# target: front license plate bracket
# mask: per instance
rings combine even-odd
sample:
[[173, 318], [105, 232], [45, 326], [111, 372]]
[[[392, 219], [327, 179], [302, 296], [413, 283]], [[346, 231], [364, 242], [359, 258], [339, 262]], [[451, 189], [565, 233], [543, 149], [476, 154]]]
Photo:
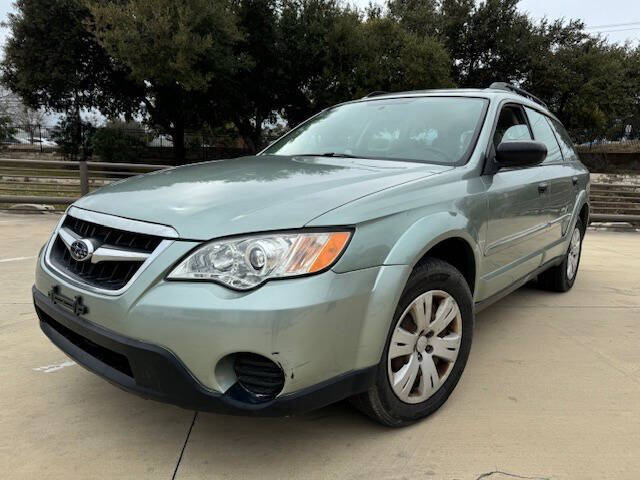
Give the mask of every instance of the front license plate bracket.
[[59, 286], [53, 286], [51, 290], [48, 292], [48, 296], [54, 304], [57, 304], [62, 306], [73, 312], [75, 315], [79, 316], [87, 314], [89, 311], [88, 307], [84, 304], [81, 296], [76, 296], [72, 299], [62, 294]]

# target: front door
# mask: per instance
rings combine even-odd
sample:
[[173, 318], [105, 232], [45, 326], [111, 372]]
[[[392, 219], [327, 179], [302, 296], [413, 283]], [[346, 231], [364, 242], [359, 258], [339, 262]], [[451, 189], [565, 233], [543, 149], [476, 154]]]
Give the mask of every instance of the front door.
[[[505, 289], [531, 272], [541, 265], [545, 246], [550, 241], [548, 229], [549, 225], [548, 199], [550, 188], [544, 165], [539, 166], [500, 169], [497, 173], [483, 177], [486, 186], [488, 210], [487, 226], [481, 287], [478, 297], [484, 299]], [[509, 104], [501, 109], [493, 140], [495, 148], [502, 141], [532, 140], [531, 132], [522, 106]]]

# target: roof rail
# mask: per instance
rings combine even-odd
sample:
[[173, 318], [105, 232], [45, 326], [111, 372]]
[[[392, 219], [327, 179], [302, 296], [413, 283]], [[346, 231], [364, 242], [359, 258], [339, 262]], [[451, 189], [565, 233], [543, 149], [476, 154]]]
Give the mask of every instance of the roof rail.
[[367, 98], [374, 97], [382, 95], [389, 93], [390, 92], [382, 91], [375, 91], [371, 92], [364, 97], [362, 98]]
[[530, 93], [525, 90], [505, 82], [495, 82], [490, 85], [489, 89], [495, 89], [507, 91], [510, 91], [531, 100], [548, 109], [548, 106], [542, 100]]

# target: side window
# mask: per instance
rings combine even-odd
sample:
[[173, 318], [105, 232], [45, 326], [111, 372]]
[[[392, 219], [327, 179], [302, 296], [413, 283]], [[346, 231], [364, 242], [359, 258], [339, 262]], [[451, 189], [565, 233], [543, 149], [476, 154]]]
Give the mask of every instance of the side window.
[[558, 121], [554, 119], [549, 119], [549, 122], [557, 135], [558, 139], [565, 161], [571, 161], [578, 160], [578, 155], [573, 143], [563, 125]]
[[493, 141], [496, 148], [501, 142], [505, 141], [531, 140], [531, 136], [527, 124], [524, 113], [521, 107], [511, 105], [507, 105], [501, 110], [495, 132]]
[[530, 122], [531, 128], [533, 132], [535, 140], [544, 143], [547, 148], [547, 156], [543, 164], [563, 162], [563, 159], [559, 145], [553, 132], [545, 116], [529, 108], [525, 107], [526, 112]]

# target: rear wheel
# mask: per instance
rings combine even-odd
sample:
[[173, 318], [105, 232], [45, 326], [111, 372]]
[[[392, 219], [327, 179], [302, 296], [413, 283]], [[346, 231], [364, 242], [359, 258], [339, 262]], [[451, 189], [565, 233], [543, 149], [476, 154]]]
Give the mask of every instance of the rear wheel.
[[576, 278], [578, 270], [581, 254], [581, 248], [584, 232], [581, 220], [578, 220], [572, 232], [568, 249], [562, 263], [544, 272], [538, 276], [538, 283], [541, 288], [552, 291], [561, 292], [565, 292], [572, 288]]
[[377, 421], [389, 426], [401, 426], [409, 424], [434, 412], [445, 402], [455, 387], [464, 369], [471, 347], [473, 324], [473, 303], [469, 288], [463, 276], [451, 265], [438, 259], [426, 259], [413, 273], [409, 279], [397, 307], [382, 358], [379, 365], [375, 385], [366, 392], [353, 399], [354, 404], [365, 413]]

